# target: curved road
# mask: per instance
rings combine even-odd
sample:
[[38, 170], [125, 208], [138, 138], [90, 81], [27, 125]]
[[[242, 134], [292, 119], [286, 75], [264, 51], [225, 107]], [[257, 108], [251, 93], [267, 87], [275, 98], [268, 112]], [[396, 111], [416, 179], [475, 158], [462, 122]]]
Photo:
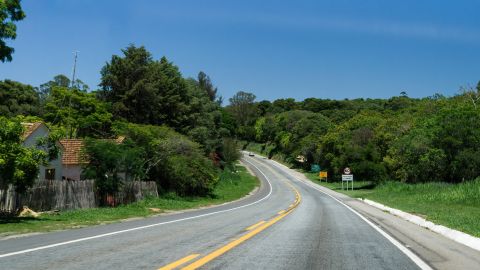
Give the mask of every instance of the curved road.
[[8, 239], [0, 241], [0, 269], [197, 269], [373, 269], [430, 269], [427, 265], [413, 253], [348, 206], [310, 183], [296, 178], [294, 172], [260, 157], [246, 157], [243, 162], [263, 181], [261, 187], [254, 195], [239, 201], [210, 208], [101, 226]]

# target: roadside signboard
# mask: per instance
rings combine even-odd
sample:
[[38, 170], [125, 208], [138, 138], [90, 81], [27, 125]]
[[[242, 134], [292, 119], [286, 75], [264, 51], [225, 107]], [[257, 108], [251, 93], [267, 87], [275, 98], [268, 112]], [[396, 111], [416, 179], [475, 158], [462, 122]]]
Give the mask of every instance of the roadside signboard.
[[345, 167], [347, 168], [344, 168], [342, 176], [342, 191], [344, 188], [344, 181], [346, 184], [346, 188], [348, 191], [349, 187], [349, 181], [350, 183], [352, 191], [353, 189], [353, 175], [350, 169], [351, 168]]
[[317, 164], [312, 164], [311, 167], [311, 172], [316, 173], [320, 172], [321, 169], [319, 165]]
[[328, 182], [328, 172], [326, 171], [320, 171], [319, 174], [320, 181], [323, 179], [327, 180], [325, 181]]

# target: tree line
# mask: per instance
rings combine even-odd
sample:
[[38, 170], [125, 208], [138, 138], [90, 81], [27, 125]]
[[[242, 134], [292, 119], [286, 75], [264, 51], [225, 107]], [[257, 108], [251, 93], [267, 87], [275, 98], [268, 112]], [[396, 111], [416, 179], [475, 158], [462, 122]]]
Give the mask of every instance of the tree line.
[[[424, 98], [409, 98], [405, 92], [388, 99], [367, 99], [337, 100], [310, 98], [298, 102], [291, 98], [276, 100], [272, 102], [266, 100], [257, 102], [254, 94], [241, 92], [230, 99], [230, 105], [226, 108], [234, 118], [234, 130], [237, 137], [246, 141], [261, 143], [270, 157], [277, 157], [304, 169], [310, 169], [312, 164], [317, 164], [338, 180], [344, 167], [350, 167], [357, 179], [368, 180], [378, 183], [387, 180], [393, 180], [411, 183], [438, 181], [454, 183], [471, 180], [480, 176], [480, 83], [474, 88], [462, 89], [458, 95], [447, 97], [437, 94]], [[301, 163], [296, 159], [301, 156]]]

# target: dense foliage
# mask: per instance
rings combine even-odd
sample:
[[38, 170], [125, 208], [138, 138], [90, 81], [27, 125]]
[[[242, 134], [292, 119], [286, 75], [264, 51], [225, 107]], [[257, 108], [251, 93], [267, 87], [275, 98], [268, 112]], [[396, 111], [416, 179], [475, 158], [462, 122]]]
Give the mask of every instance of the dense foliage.
[[45, 120], [55, 125], [58, 125], [64, 128], [65, 136], [69, 138], [82, 137], [90, 136], [91, 137], [104, 137], [109, 136], [112, 122], [112, 115], [109, 111], [106, 103], [99, 101], [93, 93], [88, 93], [75, 88], [71, 89], [65, 87], [53, 86], [47, 98], [43, 107], [44, 112], [43, 116]]
[[25, 115], [38, 115], [39, 111], [39, 97], [36, 91], [32, 86], [9, 80], [0, 81], [0, 115], [6, 116]]
[[[255, 102], [250, 99], [247, 106], [243, 107], [242, 116], [236, 114], [238, 102], [232, 103], [228, 109], [236, 119], [236, 133], [241, 139], [263, 143], [270, 157], [275, 156], [309, 170], [312, 164], [318, 164], [336, 178], [340, 177], [342, 169], [349, 166], [357, 178], [377, 182], [385, 180], [395, 180], [412, 183], [433, 181], [460, 182], [474, 179], [480, 175], [480, 109], [477, 104], [480, 100], [480, 86], [475, 89], [464, 89], [462, 93], [450, 98], [439, 95], [420, 99], [409, 98], [405, 93], [387, 100], [375, 99], [336, 100], [310, 98], [297, 103], [292, 99], [282, 99], [271, 102], [267, 101]], [[252, 127], [254, 121], [254, 135], [244, 132]], [[247, 122], [245, 116], [249, 115]]]
[[12, 55], [14, 51], [14, 48], [7, 46], [5, 39], [16, 39], [16, 27], [15, 22], [21, 20], [25, 18], [25, 14], [22, 9], [20, 4], [20, 0], [2, 0], [0, 3], [0, 61], [4, 62], [12, 60]]
[[[222, 98], [217, 95], [217, 89], [207, 74], [200, 71], [197, 78], [184, 78], [177, 67], [164, 57], [156, 61], [145, 48], [132, 45], [122, 50], [123, 56], [112, 56], [111, 60], [101, 70], [101, 89], [92, 92], [81, 80], [70, 81], [65, 75], [58, 75], [36, 88], [16, 82], [7, 80], [0, 82], [0, 115], [11, 117], [23, 116], [24, 121], [43, 121], [52, 129], [63, 138], [80, 138], [85, 140], [84, 157], [86, 162], [82, 178], [95, 179], [99, 193], [104, 197], [116, 193], [124, 181], [150, 180], [156, 181], [160, 192], [175, 192], [180, 195], [206, 195], [211, 193], [218, 181], [221, 170], [232, 165], [240, 157], [235, 143], [228, 139], [234, 132], [234, 121], [221, 105]], [[17, 139], [20, 146], [22, 141], [20, 132]], [[38, 174], [38, 168], [31, 172], [34, 176]], [[123, 140], [114, 140], [118, 138], [127, 138]]]
[[38, 142], [38, 146], [45, 150], [39, 149], [35, 147], [28, 147], [23, 145], [21, 136], [24, 130], [20, 122], [16, 119], [10, 120], [4, 117], [0, 117], [0, 188], [4, 189], [10, 184], [14, 185], [17, 192], [24, 192], [30, 186], [31, 186], [38, 176], [39, 170], [39, 165], [44, 164], [52, 157], [56, 156], [56, 149], [52, 151], [49, 147], [52, 141], [45, 140]]
[[218, 180], [217, 173], [212, 161], [205, 156], [200, 145], [192, 141], [168, 127], [164, 126], [141, 125], [129, 123], [118, 123], [115, 128], [117, 133], [123, 134], [128, 138], [126, 143], [129, 143], [138, 152], [137, 157], [141, 160], [142, 164], [140, 168], [141, 173], [139, 174], [142, 180], [149, 180], [156, 181], [160, 189], [164, 191], [168, 191], [173, 190], [182, 195], [204, 195], [213, 190], [213, 188]]

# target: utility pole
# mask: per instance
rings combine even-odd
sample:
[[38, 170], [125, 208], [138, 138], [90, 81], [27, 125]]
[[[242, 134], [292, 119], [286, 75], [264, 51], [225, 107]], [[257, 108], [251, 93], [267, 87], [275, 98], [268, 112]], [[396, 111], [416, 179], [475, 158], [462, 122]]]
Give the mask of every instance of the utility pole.
[[[74, 51], [74, 61], [72, 77], [71, 84], [71, 91], [73, 92], [73, 90], [75, 83], [76, 67], [77, 61], [78, 51]], [[67, 126], [67, 130], [69, 130], [68, 135], [67, 133], [67, 138], [70, 138], [70, 140], [73, 136], [73, 129], [70, 123]], [[71, 102], [72, 96], [73, 93], [70, 92], [69, 99], [68, 119], [70, 119], [70, 114], [72, 106]]]
[[71, 88], [75, 87], [74, 86], [76, 71], [76, 67], [77, 61], [78, 51], [74, 51], [74, 60], [73, 71], [71, 83]]

